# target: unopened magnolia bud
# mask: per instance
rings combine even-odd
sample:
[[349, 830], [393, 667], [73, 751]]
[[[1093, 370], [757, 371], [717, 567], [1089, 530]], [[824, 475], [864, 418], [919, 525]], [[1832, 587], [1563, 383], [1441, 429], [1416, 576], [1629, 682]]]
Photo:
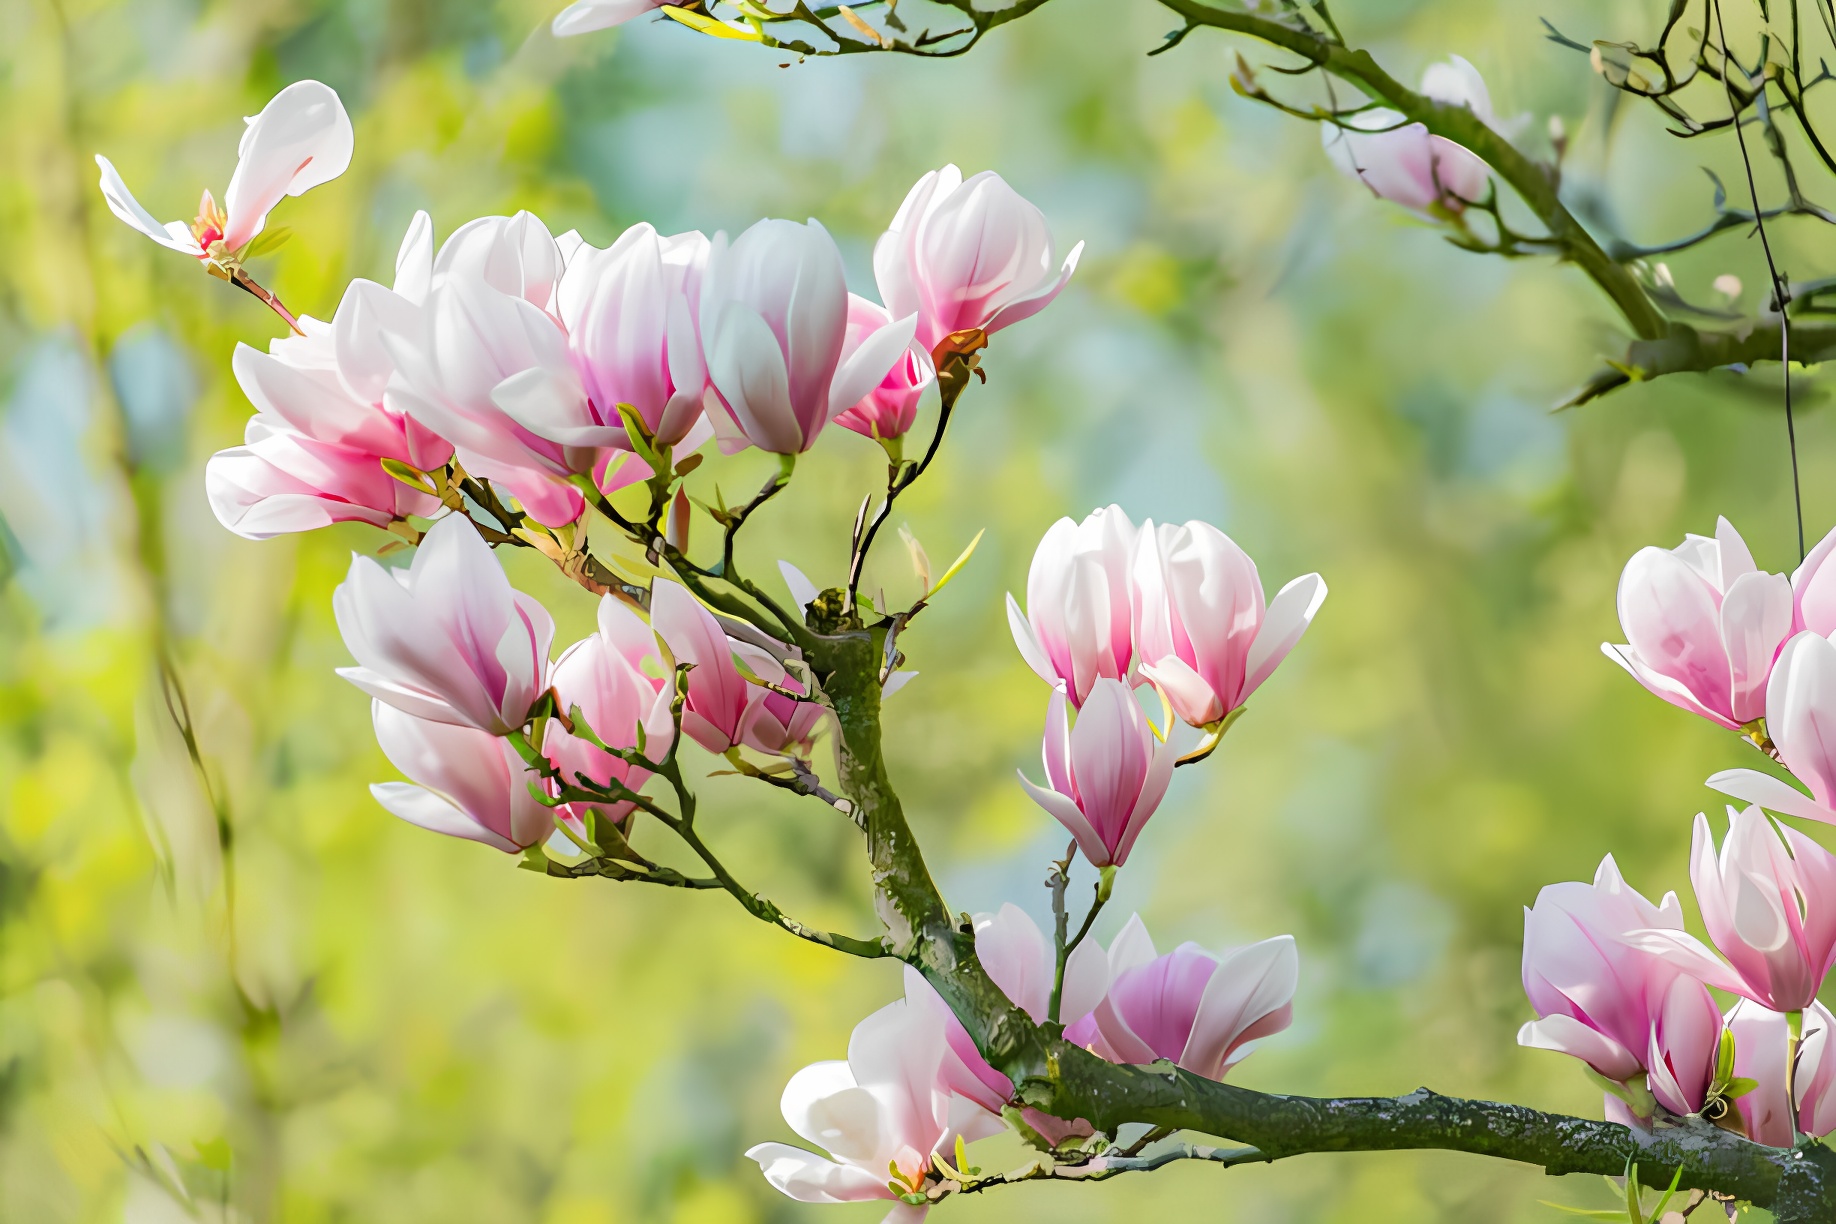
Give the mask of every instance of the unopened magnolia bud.
[[669, 545], [679, 553], [686, 554], [689, 544], [691, 506], [684, 490], [678, 489], [672, 502], [667, 517], [665, 528], [665, 538]]

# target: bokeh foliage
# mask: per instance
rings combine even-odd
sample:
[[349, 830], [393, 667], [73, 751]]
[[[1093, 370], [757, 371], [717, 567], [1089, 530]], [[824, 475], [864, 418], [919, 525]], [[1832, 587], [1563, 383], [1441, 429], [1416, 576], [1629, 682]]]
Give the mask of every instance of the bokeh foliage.
[[[202, 499], [203, 459], [238, 440], [249, 408], [228, 373], [232, 347], [276, 334], [261, 307], [112, 221], [94, 188], [93, 152], [106, 151], [158, 216], [183, 216], [231, 170], [239, 122], [285, 82], [313, 75], [340, 89], [358, 125], [352, 171], [276, 214], [295, 234], [263, 270], [293, 309], [327, 318], [350, 276], [384, 278], [410, 213], [428, 207], [442, 236], [471, 215], [526, 207], [603, 245], [625, 224], [736, 229], [763, 215], [819, 216], [844, 245], [856, 290], [870, 291], [869, 246], [914, 177], [941, 161], [1000, 170], [1089, 252], [1071, 291], [1042, 317], [1000, 337], [937, 468], [902, 511], [940, 565], [986, 526], [973, 564], [904, 641], [921, 677], [890, 706], [895, 774], [953, 905], [1043, 907], [1042, 870], [1063, 839], [1011, 781], [1033, 759], [1046, 695], [1009, 645], [1000, 606], [1049, 521], [1115, 500], [1137, 517], [1213, 519], [1256, 555], [1270, 584], [1318, 568], [1333, 590], [1317, 625], [1207, 768], [1183, 774], [1127, 870], [1101, 935], [1138, 907], [1162, 942], [1222, 944], [1293, 930], [1303, 953], [1297, 1024], [1239, 1072], [1254, 1087], [1342, 1094], [1432, 1087], [1592, 1114], [1599, 1096], [1565, 1060], [1517, 1049], [1519, 912], [1543, 882], [1586, 876], [1609, 849], [1648, 893], [1682, 885], [1688, 817], [1714, 800], [1699, 781], [1751, 750], [1649, 697], [1598, 655], [1624, 558], [1730, 515], [1772, 569], [1795, 561], [1777, 374], [1658, 382], [1559, 417], [1547, 409], [1587, 372], [1610, 311], [1573, 272], [1463, 255], [1329, 172], [1314, 131], [1230, 95], [1230, 42], [1202, 33], [1148, 61], [1172, 19], [1146, 0], [1061, 0], [955, 62], [780, 62], [661, 22], [557, 44], [538, 0], [7, 1], [0, 6], [0, 1221], [185, 1220], [160, 1181], [182, 1180], [206, 1221], [870, 1221], [875, 1209], [802, 1207], [775, 1196], [739, 1152], [784, 1132], [775, 1098], [796, 1066], [841, 1054], [853, 1021], [897, 993], [897, 975], [776, 936], [719, 899], [542, 879], [475, 845], [434, 838], [384, 815], [364, 786], [393, 776], [369, 735], [366, 699], [331, 674], [345, 659], [328, 606], [349, 557], [387, 539], [357, 528], [253, 545], [221, 530]], [[1574, 139], [1567, 180], [1592, 213], [1647, 241], [1684, 232], [1707, 215], [1703, 160], [1729, 174], [1728, 150], [1668, 142], [1649, 116], [1616, 110], [1581, 58], [1540, 41], [1532, 14], [1503, 0], [1357, 0], [1338, 17], [1404, 77], [1451, 50], [1479, 64], [1503, 113], [1562, 114]], [[1605, 1205], [1596, 1188], [1454, 1155], [1370, 1155], [1012, 1191], [944, 1209], [965, 1220], [1503, 1221], [1554, 1218], [1538, 1197]], [[715, 777], [708, 823], [756, 885], [821, 922], [864, 930], [872, 923], [855, 833], [829, 811]], [[756, 526], [752, 570], [787, 556], [823, 583], [838, 579], [854, 507], [883, 471], [870, 444], [838, 431]], [[1799, 426], [1812, 538], [1836, 519], [1836, 442], [1811, 377]], [[1655, 6], [1563, 2], [1548, 12], [1570, 33], [1626, 38], [1649, 31]], [[1674, 264], [1686, 292], [1729, 270], [1761, 284], [1758, 250], [1735, 234]], [[512, 577], [550, 602], [568, 642], [590, 627], [591, 602], [523, 555]], [[1787, 266], [1806, 274], [1822, 233], [1781, 227]], [[736, 493], [764, 475], [756, 455], [703, 469]], [[912, 581], [891, 547], [869, 585]]]

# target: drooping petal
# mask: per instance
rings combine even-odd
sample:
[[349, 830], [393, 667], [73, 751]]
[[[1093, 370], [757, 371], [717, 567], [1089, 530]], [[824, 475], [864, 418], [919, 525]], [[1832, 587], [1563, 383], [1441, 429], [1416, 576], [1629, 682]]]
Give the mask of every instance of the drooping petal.
[[354, 145], [352, 124], [336, 92], [320, 82], [304, 79], [284, 88], [255, 116], [249, 118], [238, 151], [239, 161], [224, 197], [226, 217], [223, 242], [226, 249], [236, 252], [261, 232], [268, 212], [285, 196], [297, 196], [342, 174], [348, 168]]
[[94, 158], [100, 170], [100, 189], [111, 211], [117, 218], [161, 245], [188, 255], [202, 257], [204, 252], [187, 228], [180, 221], [163, 226], [138, 202], [108, 159], [99, 154]]

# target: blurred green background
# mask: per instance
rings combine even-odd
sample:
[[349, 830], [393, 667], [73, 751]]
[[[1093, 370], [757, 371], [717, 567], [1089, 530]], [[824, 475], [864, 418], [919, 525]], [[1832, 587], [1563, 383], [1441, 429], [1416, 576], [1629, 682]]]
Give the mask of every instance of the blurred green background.
[[[1143, 57], [1176, 21], [1148, 0], [1060, 0], [949, 63], [872, 57], [798, 64], [656, 21], [558, 44], [541, 0], [0, 0], [0, 1156], [0, 1220], [40, 1222], [707, 1222], [878, 1220], [880, 1208], [800, 1206], [770, 1191], [742, 1149], [788, 1135], [775, 1103], [793, 1069], [843, 1052], [851, 1024], [898, 993], [897, 975], [777, 936], [718, 899], [538, 878], [478, 845], [437, 838], [387, 817], [365, 786], [389, 778], [329, 611], [350, 556], [387, 538], [357, 527], [253, 545], [220, 529], [203, 500], [204, 459], [239, 440], [250, 409], [228, 374], [232, 345], [277, 333], [261, 307], [115, 222], [97, 194], [92, 154], [106, 151], [156, 216], [189, 217], [201, 187], [226, 184], [242, 117], [290, 80], [314, 76], [339, 88], [357, 123], [351, 171], [276, 213], [295, 236], [262, 270], [294, 310], [328, 318], [349, 277], [386, 277], [407, 218], [427, 207], [442, 237], [470, 216], [525, 207], [604, 246], [625, 225], [737, 230], [760, 216], [820, 217], [844, 245], [854, 289], [871, 293], [869, 247], [918, 173], [946, 161], [999, 170], [1088, 252], [1070, 291], [1043, 316], [999, 337], [937, 469], [901, 511], [940, 566], [985, 526], [972, 566], [905, 640], [920, 678], [889, 706], [894, 773], [955, 907], [1044, 906], [1043, 868], [1064, 837], [1012, 781], [1034, 763], [1045, 692], [1010, 646], [1001, 607], [1050, 521], [1116, 500], [1138, 518], [1215, 520], [1254, 554], [1270, 587], [1317, 568], [1333, 591], [1313, 630], [1204, 770], [1185, 770], [1124, 874], [1101, 936], [1138, 907], [1161, 943], [1227, 944], [1292, 930], [1303, 951], [1296, 1024], [1237, 1073], [1256, 1088], [1342, 1094], [1433, 1088], [1597, 1115], [1600, 1095], [1566, 1059], [1518, 1049], [1520, 906], [1612, 852], [1643, 891], [1685, 886], [1686, 837], [1709, 771], [1751, 761], [1738, 740], [1649, 697], [1599, 655], [1625, 557], [1731, 517], [1770, 569], [1796, 559], [1776, 373], [1660, 381], [1558, 416], [1614, 322], [1602, 298], [1573, 271], [1466, 255], [1329, 170], [1314, 130], [1231, 95], [1232, 41], [1200, 31], [1171, 55]], [[1646, 241], [1686, 232], [1709, 215], [1702, 161], [1731, 172], [1730, 149], [1670, 142], [1649, 115], [1614, 111], [1583, 58], [1541, 40], [1534, 13], [1504, 0], [1345, 0], [1339, 21], [1406, 80], [1449, 51], [1472, 58], [1535, 149], [1552, 113], [1574, 136], [1567, 183], [1594, 216]], [[1600, 1186], [1458, 1155], [1304, 1157], [1272, 1167], [1175, 1169], [1098, 1186], [1024, 1187], [949, 1206], [943, 1218], [971, 1220], [1500, 1221], [1559, 1219], [1539, 1198], [1607, 1207]], [[749, 880], [806, 917], [860, 931], [872, 925], [856, 833], [828, 810], [713, 778], [707, 823]], [[837, 430], [756, 526], [752, 569], [788, 556], [824, 585], [839, 579], [853, 507], [884, 471], [871, 444]], [[1812, 540], [1836, 518], [1836, 449], [1816, 378], [1804, 379], [1799, 426]], [[1581, 38], [1648, 34], [1660, 5], [1553, 0], [1541, 11]], [[1695, 298], [1723, 271], [1763, 284], [1758, 246], [1735, 235], [1672, 265]], [[506, 563], [556, 611], [562, 645], [591, 627], [591, 601], [523, 554]], [[199, 785], [158, 659], [178, 681], [210, 788]], [[1811, 276], [1819, 232], [1779, 229], [1787, 268]], [[744, 491], [764, 474], [757, 455], [704, 468]], [[895, 547], [869, 585], [910, 584]], [[159, 1190], [147, 1161], [190, 1186], [189, 1205]]]

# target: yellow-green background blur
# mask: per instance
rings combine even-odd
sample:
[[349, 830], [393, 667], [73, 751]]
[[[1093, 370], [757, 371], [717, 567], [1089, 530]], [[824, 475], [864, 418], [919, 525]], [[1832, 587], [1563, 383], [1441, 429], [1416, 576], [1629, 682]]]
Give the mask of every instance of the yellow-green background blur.
[[[1164, 948], [1186, 938], [1214, 947], [1292, 930], [1303, 954], [1295, 1023], [1236, 1076], [1255, 1087], [1343, 1095], [1432, 1087], [1596, 1115], [1601, 1098], [1569, 1060], [1517, 1048], [1520, 912], [1544, 882], [1586, 877], [1609, 850], [1647, 893], [1678, 887], [1705, 775], [1752, 759], [1737, 739], [1652, 699], [1599, 655], [1624, 558], [1730, 516], [1769, 569], [1796, 562], [1776, 375], [1668, 380], [1555, 416], [1613, 323], [1602, 298], [1572, 270], [1467, 255], [1330, 171], [1314, 130], [1231, 94], [1232, 40], [1200, 32], [1167, 56], [1144, 58], [1176, 20], [1148, 0], [1060, 0], [949, 63], [874, 57], [804, 63], [657, 22], [557, 43], [542, 0], [0, 0], [0, 870], [0, 1218], [8, 1224], [210, 1221], [423, 1224], [878, 1220], [880, 1208], [800, 1206], [773, 1193], [741, 1151], [788, 1134], [775, 1102], [796, 1067], [843, 1053], [851, 1024], [898, 993], [895, 966], [855, 962], [775, 934], [720, 898], [542, 879], [482, 846], [436, 837], [388, 817], [365, 788], [395, 776], [375, 746], [328, 607], [352, 551], [374, 552], [387, 537], [355, 527], [253, 544], [221, 529], [202, 496], [206, 456], [239, 440], [250, 409], [228, 374], [234, 343], [266, 344], [278, 324], [254, 302], [115, 222], [97, 194], [92, 154], [105, 151], [157, 217], [190, 217], [201, 187], [227, 183], [242, 117], [288, 81], [315, 76], [340, 89], [357, 125], [350, 172], [275, 212], [294, 238], [258, 271], [296, 311], [328, 318], [349, 277], [385, 278], [411, 212], [430, 209], [441, 237], [473, 215], [527, 208], [604, 246], [625, 225], [737, 230], [761, 216], [820, 217], [844, 247], [854, 289], [871, 293], [869, 247], [918, 173], [947, 161], [1000, 171], [1087, 252], [1071, 288], [1048, 312], [998, 338], [936, 470], [900, 510], [939, 566], [987, 527], [971, 567], [903, 641], [921, 677], [888, 707], [894, 775], [954, 907], [1043, 906], [1042, 869], [1065, 839], [1012, 779], [1035, 762], [1045, 691], [1010, 646], [1001, 606], [1049, 522], [1115, 500], [1137, 518], [1213, 520], [1254, 554], [1270, 587], [1317, 568], [1332, 590], [1316, 625], [1205, 769], [1183, 771], [1124, 873], [1102, 937], [1139, 907]], [[1734, 173], [1728, 149], [1670, 141], [1644, 113], [1608, 114], [1586, 59], [1542, 41], [1535, 10], [1507, 0], [1340, 0], [1340, 22], [1407, 80], [1448, 51], [1473, 59], [1537, 151], [1553, 113], [1573, 134], [1568, 183], [1593, 213], [1648, 241], [1684, 233], [1709, 215], [1702, 161]], [[942, 1209], [957, 1220], [1504, 1221], [1559, 1219], [1539, 1198], [1605, 1207], [1601, 1186], [1465, 1156], [1380, 1154], [1299, 1158], [1274, 1167], [1182, 1168], [1099, 1186], [1022, 1187]], [[803, 915], [859, 932], [873, 927], [856, 833], [831, 812], [720, 777], [707, 782], [707, 825], [749, 881]], [[754, 570], [782, 556], [835, 583], [854, 506], [884, 472], [870, 443], [834, 430], [756, 527]], [[1810, 377], [1799, 424], [1812, 539], [1836, 520], [1836, 440]], [[1583, 38], [1648, 33], [1657, 5], [1551, 0], [1546, 13]], [[1757, 246], [1737, 234], [1672, 266], [1684, 293], [1702, 299], [1719, 272], [1763, 283]], [[557, 613], [559, 648], [590, 628], [591, 601], [524, 554], [505, 561]], [[167, 651], [229, 829], [227, 853], [157, 677]], [[758, 455], [710, 463], [696, 479], [746, 492], [766, 471]], [[1791, 272], [1815, 275], [1821, 228], [1780, 235]], [[130, 1171], [144, 1156], [193, 1187], [188, 1210]], [[903, 552], [890, 540], [870, 584], [910, 591]]]

